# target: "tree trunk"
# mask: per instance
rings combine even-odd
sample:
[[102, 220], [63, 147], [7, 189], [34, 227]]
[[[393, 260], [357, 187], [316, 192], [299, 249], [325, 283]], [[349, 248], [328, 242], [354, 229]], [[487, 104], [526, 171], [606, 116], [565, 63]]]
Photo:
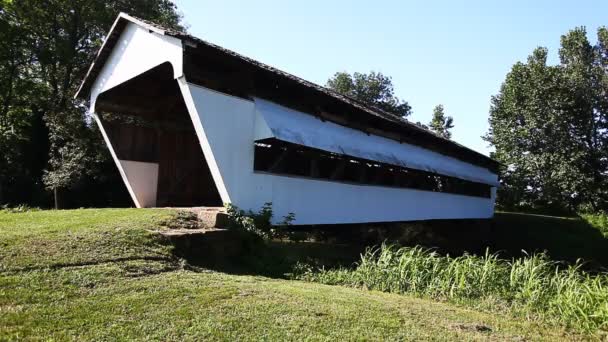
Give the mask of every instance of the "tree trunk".
[[55, 210], [61, 209], [60, 208], [60, 202], [59, 193], [59, 189], [55, 187], [53, 190], [54, 196], [54, 206]]

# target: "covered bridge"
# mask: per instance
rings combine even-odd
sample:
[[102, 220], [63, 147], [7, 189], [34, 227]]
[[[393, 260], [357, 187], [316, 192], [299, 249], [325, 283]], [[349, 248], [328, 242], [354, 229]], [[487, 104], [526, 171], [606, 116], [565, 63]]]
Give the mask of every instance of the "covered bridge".
[[97, 123], [136, 207], [220, 206], [228, 202], [240, 208], [258, 210], [265, 202], [272, 202], [276, 219], [294, 212], [297, 224], [330, 224], [441, 219], [490, 218], [493, 214], [499, 164], [490, 158], [406, 121], [264, 64], [184, 33], [168, 30], [121, 13], [116, 20], [76, 96], [89, 101], [90, 113]]

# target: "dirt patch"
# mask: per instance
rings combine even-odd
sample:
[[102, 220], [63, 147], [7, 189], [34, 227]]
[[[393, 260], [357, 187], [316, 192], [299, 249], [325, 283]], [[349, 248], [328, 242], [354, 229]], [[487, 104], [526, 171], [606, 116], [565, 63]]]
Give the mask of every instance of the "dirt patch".
[[478, 332], [489, 333], [493, 331], [491, 327], [488, 326], [483, 324], [467, 323], [456, 323], [451, 325], [450, 324], [450, 328], [454, 330], [468, 331], [473, 332]]
[[164, 226], [170, 229], [196, 229], [205, 228], [201, 224], [196, 213], [188, 210], [177, 210], [175, 216], [162, 223]]

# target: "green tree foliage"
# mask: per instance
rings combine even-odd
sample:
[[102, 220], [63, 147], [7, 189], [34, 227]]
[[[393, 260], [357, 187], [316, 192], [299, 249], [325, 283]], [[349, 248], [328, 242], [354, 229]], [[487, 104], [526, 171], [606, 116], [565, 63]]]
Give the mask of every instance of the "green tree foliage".
[[[38, 163], [34, 157], [29, 158], [24, 155], [34, 151], [32, 143], [35, 142], [44, 149], [46, 143], [31, 136], [40, 132], [40, 128], [44, 128], [41, 120], [37, 120], [38, 106], [35, 96], [40, 90], [38, 83], [34, 80], [31, 65], [34, 59], [33, 52], [28, 47], [32, 42], [29, 36], [10, 21], [6, 14], [6, 6], [11, 3], [5, 0], [0, 5], [0, 203], [7, 202], [18, 196], [18, 189], [24, 192], [31, 192], [36, 185], [29, 181], [34, 178], [40, 179], [41, 174], [40, 170], [44, 167], [44, 163]], [[47, 135], [43, 129], [42, 134]]]
[[435, 107], [433, 111], [433, 116], [431, 121], [429, 124], [430, 129], [437, 133], [441, 136], [447, 139], [451, 139], [451, 134], [450, 129], [454, 128], [453, 119], [451, 116], [446, 116], [444, 112], [444, 107], [440, 104]]
[[43, 182], [46, 189], [70, 188], [83, 182], [102, 181], [105, 175], [116, 173], [107, 169], [111, 166], [108, 155], [100, 140], [100, 135], [87, 117], [84, 105], [75, 101], [73, 96], [108, 31], [119, 12], [126, 12], [177, 29], [183, 29], [180, 24], [181, 17], [172, 1], [168, 0], [102, 1], [78, 0], [1, 0], [0, 7], [0, 123], [0, 202], [32, 201], [32, 198], [21, 198], [15, 194], [34, 190], [31, 186], [27, 189], [20, 188], [24, 184], [35, 185], [42, 191]]
[[589, 42], [584, 28], [577, 28], [561, 37], [560, 64], [553, 66], [547, 65], [547, 48], [537, 48], [529, 57], [526, 63], [518, 63], [513, 66], [498, 94], [492, 98], [489, 123], [491, 128], [485, 138], [497, 151], [492, 155], [508, 167], [503, 176], [503, 186], [499, 190], [499, 204], [508, 207], [525, 207], [538, 209], [595, 210], [608, 209], [608, 28], [598, 29], [598, 42], [594, 46]]
[[402, 100], [395, 96], [391, 78], [380, 73], [372, 71], [368, 74], [360, 73], [356, 72], [351, 74], [344, 72], [338, 72], [331, 78], [327, 81], [326, 86], [331, 89], [337, 92], [348, 96], [369, 106], [378, 108], [386, 112], [401, 118], [405, 118], [411, 114], [411, 108], [407, 102]]

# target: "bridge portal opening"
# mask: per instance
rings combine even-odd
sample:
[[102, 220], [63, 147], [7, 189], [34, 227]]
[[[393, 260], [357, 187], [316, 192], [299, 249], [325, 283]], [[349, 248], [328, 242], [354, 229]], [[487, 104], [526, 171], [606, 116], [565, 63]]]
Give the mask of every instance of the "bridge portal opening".
[[125, 182], [129, 190], [137, 207], [175, 207], [222, 206], [222, 201], [211, 173], [177, 82], [173, 77], [173, 71], [170, 63], [164, 63], [146, 72], [100, 94], [95, 105], [95, 110], [101, 129], [114, 153]]

